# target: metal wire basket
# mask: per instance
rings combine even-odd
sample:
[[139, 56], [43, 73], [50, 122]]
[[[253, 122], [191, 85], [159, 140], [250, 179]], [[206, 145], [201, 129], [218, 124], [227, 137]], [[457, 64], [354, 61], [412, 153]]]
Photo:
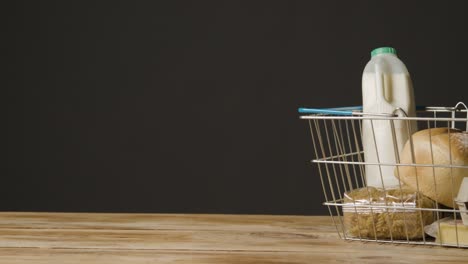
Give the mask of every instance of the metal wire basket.
[[[348, 107], [321, 109], [299, 108], [300, 118], [308, 121], [315, 157], [312, 161], [318, 169], [325, 199], [323, 204], [327, 206], [333, 222], [340, 237], [347, 240], [372, 241], [376, 242], [418, 244], [464, 247], [468, 249], [468, 238], [457, 231], [468, 227], [463, 225], [461, 217], [468, 219], [468, 212], [461, 203], [448, 206], [441, 204], [437, 197], [427, 198], [421, 186], [427, 186], [415, 175], [416, 185], [412, 185], [398, 176], [398, 186], [375, 188], [366, 185], [366, 166], [378, 167], [382, 175], [382, 168], [392, 167], [397, 175], [404, 167], [414, 169], [416, 175], [421, 168], [429, 169], [430, 175], [425, 175], [423, 180], [434, 179], [431, 185], [435, 191], [444, 189], [437, 177], [442, 169], [451, 176], [451, 197], [455, 199], [461, 188], [454, 184], [454, 174], [461, 172], [468, 183], [468, 164], [454, 164], [450, 154], [449, 163], [439, 163], [434, 159], [435, 137], [429, 132], [430, 153], [433, 161], [424, 164], [416, 162], [412, 136], [408, 141], [412, 158], [409, 162], [401, 159], [401, 150], [395, 151], [395, 160], [391, 162], [380, 161], [366, 162], [363, 147], [362, 129], [364, 123], [368, 122], [372, 125], [376, 122], [387, 122], [389, 129], [394, 129], [396, 122], [404, 123], [409, 130], [412, 122], [416, 122], [419, 130], [444, 127], [463, 130], [464, 140], [468, 140], [468, 113], [466, 105], [460, 102], [453, 107], [417, 107], [417, 117], [407, 117], [397, 108], [393, 114], [370, 114], [362, 112], [362, 107]], [[453, 225], [449, 232], [455, 232], [454, 241], [442, 237], [442, 227], [447, 220]], [[395, 134], [393, 130], [389, 139], [397, 149]], [[454, 130], [448, 129], [448, 139]]]

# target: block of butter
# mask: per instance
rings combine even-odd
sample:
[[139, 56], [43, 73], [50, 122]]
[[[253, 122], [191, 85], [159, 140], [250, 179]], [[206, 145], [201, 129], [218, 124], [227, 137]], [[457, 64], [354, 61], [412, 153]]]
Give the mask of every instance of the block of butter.
[[[440, 243], [452, 245], [457, 246], [457, 245], [462, 246], [468, 246], [468, 226], [464, 225], [461, 220], [454, 220], [452, 219], [447, 221], [440, 221], [440, 229], [436, 238], [436, 243]], [[458, 244], [456, 243], [458, 238]]]
[[468, 225], [468, 177], [464, 177], [457, 197], [455, 200], [459, 208], [460, 212], [463, 222], [464, 225]]

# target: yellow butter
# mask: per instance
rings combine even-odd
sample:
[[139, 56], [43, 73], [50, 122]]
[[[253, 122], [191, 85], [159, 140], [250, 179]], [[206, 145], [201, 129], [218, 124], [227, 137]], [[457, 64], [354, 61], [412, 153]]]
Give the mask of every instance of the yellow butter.
[[449, 221], [443, 222], [440, 223], [440, 227], [439, 234], [436, 240], [437, 243], [440, 243], [453, 245], [457, 246], [457, 238], [458, 240], [458, 245], [463, 246], [468, 246], [468, 226], [464, 225], [461, 220], [456, 220], [456, 226], [454, 219]]

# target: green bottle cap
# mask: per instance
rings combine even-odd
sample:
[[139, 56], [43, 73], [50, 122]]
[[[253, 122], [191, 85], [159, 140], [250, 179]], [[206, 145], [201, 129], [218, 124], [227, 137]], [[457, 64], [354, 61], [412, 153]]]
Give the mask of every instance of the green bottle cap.
[[371, 51], [371, 57], [375, 56], [379, 54], [385, 54], [387, 53], [396, 55], [396, 50], [394, 48], [390, 47], [379, 47], [381, 48], [377, 48]]

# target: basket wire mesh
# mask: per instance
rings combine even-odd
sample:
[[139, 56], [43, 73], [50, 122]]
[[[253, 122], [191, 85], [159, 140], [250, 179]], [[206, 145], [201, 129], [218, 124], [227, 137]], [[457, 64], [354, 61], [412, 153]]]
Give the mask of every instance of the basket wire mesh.
[[[451, 155], [449, 164], [437, 164], [433, 158], [431, 164], [423, 164], [414, 162], [414, 149], [411, 135], [408, 140], [410, 145], [413, 158], [411, 163], [400, 163], [400, 153], [395, 150], [395, 163], [381, 162], [366, 162], [364, 156], [362, 132], [363, 122], [388, 122], [392, 131], [390, 139], [396, 149], [395, 122], [404, 122], [410, 132], [410, 122], [416, 121], [420, 131], [424, 129], [446, 127], [468, 131], [468, 114], [466, 105], [461, 102], [452, 107], [418, 107], [417, 117], [405, 117], [398, 108], [393, 114], [373, 114], [363, 113], [360, 107], [325, 109], [300, 109], [299, 113], [305, 113], [300, 118], [308, 121], [315, 157], [312, 161], [316, 166], [318, 170], [325, 200], [323, 204], [327, 206], [333, 223], [340, 238], [348, 240], [370, 241], [388, 243], [397, 243], [468, 247], [468, 245], [460, 243], [461, 239], [456, 232], [456, 243], [446, 243], [426, 235], [427, 223], [423, 222], [424, 216], [430, 214], [436, 226], [436, 230], [440, 230], [441, 219], [449, 217], [454, 220], [459, 219], [461, 213], [468, 213], [455, 206], [451, 207], [440, 205], [436, 198], [432, 206], [426, 207], [419, 206], [415, 203], [395, 202], [386, 198], [388, 190], [383, 186], [382, 192], [385, 197], [381, 203], [360, 203], [355, 200], [349, 201], [347, 194], [360, 189], [366, 189], [366, 171], [365, 166], [392, 166], [396, 168], [405, 167], [428, 167], [433, 169], [434, 187], [437, 193], [436, 175], [435, 171], [442, 168], [449, 169], [452, 182], [452, 197], [455, 197], [459, 190], [453, 187], [453, 177], [452, 170], [457, 169], [467, 170], [464, 177], [468, 177], [468, 166], [452, 164]], [[395, 235], [395, 226], [392, 219], [387, 219], [381, 223], [378, 218], [382, 211], [387, 218], [395, 212], [401, 212], [402, 219], [398, 220], [403, 234]], [[352, 214], [357, 217], [357, 233], [350, 234], [350, 226], [345, 217]], [[388, 225], [383, 227], [390, 232], [386, 237], [378, 236], [380, 225]], [[399, 179], [399, 194], [403, 193], [405, 184]], [[367, 217], [367, 226], [363, 227], [359, 217]], [[416, 176], [416, 198], [420, 196], [418, 180]], [[429, 131], [430, 152], [433, 156], [432, 138]], [[455, 232], [461, 227], [460, 220], [455, 222]], [[362, 235], [364, 228], [368, 228], [367, 235]], [[418, 234], [410, 236], [416, 229]], [[395, 169], [397, 175], [400, 169]]]

